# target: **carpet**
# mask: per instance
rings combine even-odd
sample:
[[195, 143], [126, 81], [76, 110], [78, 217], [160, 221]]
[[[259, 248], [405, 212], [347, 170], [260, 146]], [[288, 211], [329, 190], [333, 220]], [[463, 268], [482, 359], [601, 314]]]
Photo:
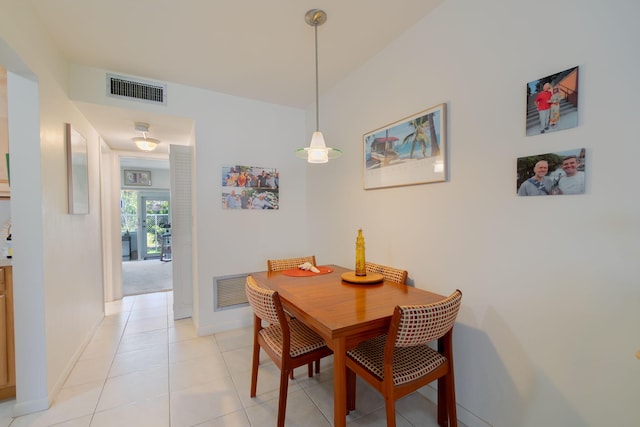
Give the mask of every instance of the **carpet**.
[[172, 290], [172, 262], [163, 262], [158, 259], [153, 260], [135, 261], [126, 261], [122, 262], [122, 273], [123, 295], [133, 295]]

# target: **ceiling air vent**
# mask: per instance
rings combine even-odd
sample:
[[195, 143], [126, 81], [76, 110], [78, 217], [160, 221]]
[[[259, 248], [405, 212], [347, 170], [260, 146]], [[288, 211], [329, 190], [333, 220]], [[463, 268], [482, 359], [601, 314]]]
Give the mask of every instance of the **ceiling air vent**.
[[107, 74], [107, 95], [115, 97], [119, 97], [153, 103], [166, 105], [166, 84], [149, 82], [111, 74]]

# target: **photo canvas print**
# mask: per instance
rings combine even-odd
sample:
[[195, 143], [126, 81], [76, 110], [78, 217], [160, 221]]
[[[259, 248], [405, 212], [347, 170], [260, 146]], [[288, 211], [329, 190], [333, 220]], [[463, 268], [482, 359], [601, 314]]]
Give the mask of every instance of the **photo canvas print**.
[[222, 209], [273, 210], [279, 210], [279, 172], [274, 168], [267, 168], [263, 167], [235, 165], [235, 166], [222, 166]]
[[578, 66], [529, 82], [526, 86], [526, 136], [538, 135], [572, 128], [578, 126], [578, 74], [579, 68]]
[[585, 193], [586, 152], [585, 148], [529, 156], [517, 159], [517, 168], [516, 191], [519, 196], [536, 196], [581, 194]]

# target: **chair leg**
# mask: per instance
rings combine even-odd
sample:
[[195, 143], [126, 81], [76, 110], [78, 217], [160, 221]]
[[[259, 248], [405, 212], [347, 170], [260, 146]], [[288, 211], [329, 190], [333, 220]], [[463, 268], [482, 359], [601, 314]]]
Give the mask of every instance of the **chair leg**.
[[283, 367], [281, 371], [280, 380], [279, 400], [278, 407], [277, 423], [277, 427], [284, 427], [285, 425], [286, 408], [288, 388], [288, 382], [289, 372]]
[[396, 427], [395, 405], [395, 401], [393, 396], [385, 396], [386, 417], [387, 419], [387, 427]]
[[257, 389], [257, 381], [259, 365], [259, 361], [260, 345], [254, 342], [253, 350], [252, 363], [251, 385], [250, 392], [250, 397], [255, 397]]
[[446, 396], [446, 403], [449, 425], [449, 427], [457, 427], [457, 412], [455, 394], [455, 389], [454, 376], [452, 370], [445, 378], [446, 388], [445, 392]]
[[313, 377], [313, 362], [312, 362], [308, 364], [308, 377], [311, 378]]
[[317, 359], [315, 363], [315, 373], [318, 374], [320, 373], [320, 359]]
[[351, 411], [356, 409], [356, 376], [355, 372], [348, 368], [346, 368], [346, 374], [347, 396], [347, 415]]
[[447, 404], [446, 406], [447, 396], [446, 391], [447, 385], [446, 385], [444, 377], [440, 377], [437, 381], [438, 388], [437, 391], [437, 415], [438, 425], [442, 427], [447, 427], [448, 425]]

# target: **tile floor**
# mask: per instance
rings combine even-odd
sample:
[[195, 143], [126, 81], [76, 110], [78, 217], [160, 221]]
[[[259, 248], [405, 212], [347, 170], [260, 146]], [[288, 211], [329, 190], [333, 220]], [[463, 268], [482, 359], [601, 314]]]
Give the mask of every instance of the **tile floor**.
[[[0, 427], [42, 427], [47, 426], [70, 427], [188, 427], [255, 427], [276, 426], [279, 370], [263, 352], [259, 374], [257, 398], [250, 399], [249, 395], [252, 328], [245, 328], [203, 337], [197, 337], [190, 319], [172, 321], [172, 292], [159, 292], [125, 297], [122, 301], [107, 304], [105, 318], [84, 352], [49, 410], [16, 418], [11, 418], [13, 401], [0, 403]], [[324, 358], [320, 374], [308, 379], [305, 366], [296, 371], [296, 379], [290, 382], [288, 398], [286, 426], [323, 427], [333, 425], [332, 358]], [[358, 382], [357, 409], [348, 416], [349, 427], [385, 426], [384, 403], [381, 397], [366, 384]], [[397, 427], [436, 427], [436, 406], [419, 394], [414, 393], [397, 402]]]

